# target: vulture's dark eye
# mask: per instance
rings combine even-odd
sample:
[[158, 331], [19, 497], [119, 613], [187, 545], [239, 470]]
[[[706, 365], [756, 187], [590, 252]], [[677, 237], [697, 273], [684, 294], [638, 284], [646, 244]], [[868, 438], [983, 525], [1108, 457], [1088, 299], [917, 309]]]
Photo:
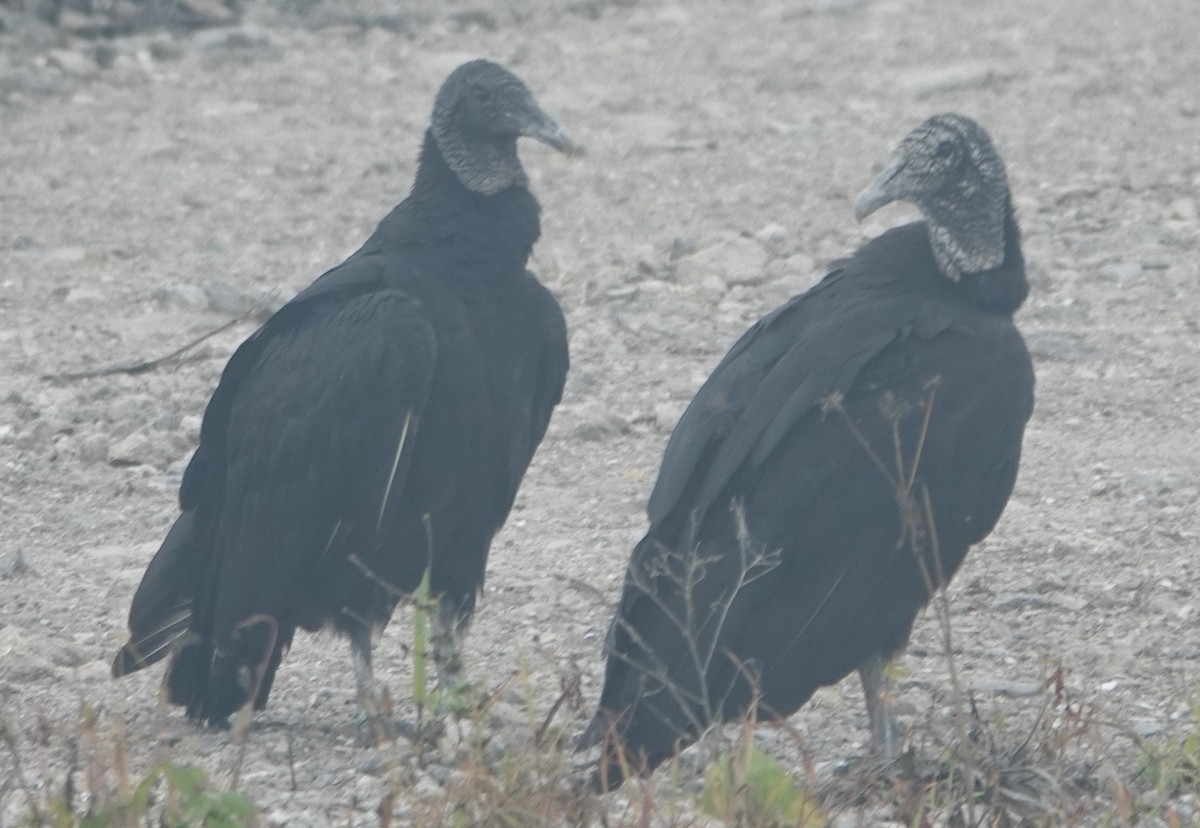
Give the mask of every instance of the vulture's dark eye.
[[492, 97], [492, 91], [484, 86], [475, 86], [472, 91], [474, 99], [482, 103], [490, 101]]
[[938, 145], [935, 151], [935, 158], [942, 160], [947, 160], [953, 157], [955, 153], [955, 146], [953, 142], [949, 141], [941, 141]]

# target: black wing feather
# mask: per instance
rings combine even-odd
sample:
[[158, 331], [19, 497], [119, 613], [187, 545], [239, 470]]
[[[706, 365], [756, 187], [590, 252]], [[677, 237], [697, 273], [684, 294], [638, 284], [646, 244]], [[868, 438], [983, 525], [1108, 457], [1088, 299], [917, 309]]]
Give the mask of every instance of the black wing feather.
[[[985, 536], [997, 522], [1015, 481], [1024, 426], [1032, 411], [1033, 371], [1027, 350], [1007, 311], [996, 312], [938, 272], [921, 224], [890, 231], [841, 264], [817, 288], [792, 300], [748, 330], [717, 368], [686, 411], [671, 438], [650, 504], [651, 529], [634, 551], [608, 643], [609, 659], [599, 712], [581, 742], [586, 746], [614, 734], [634, 759], [652, 767], [698, 736], [716, 718], [743, 714], [757, 695], [759, 716], [788, 716], [820, 686], [837, 681], [873, 654], [889, 655], [906, 641], [917, 611], [930, 598], [930, 586], [949, 580], [971, 544]], [[940, 559], [917, 565], [914, 554], [929, 555], [930, 544], [905, 542], [911, 524], [900, 502], [930, 503]], [[995, 278], [1014, 280], [1013, 296], [1023, 296], [1023, 266], [1013, 224], [1008, 269]], [[609, 786], [621, 780], [620, 764], [608, 753], [600, 770]]]

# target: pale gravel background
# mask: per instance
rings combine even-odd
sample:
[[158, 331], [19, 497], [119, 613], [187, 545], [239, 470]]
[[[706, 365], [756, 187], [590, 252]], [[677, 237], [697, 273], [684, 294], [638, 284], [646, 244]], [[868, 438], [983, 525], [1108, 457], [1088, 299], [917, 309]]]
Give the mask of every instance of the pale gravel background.
[[[160, 669], [114, 684], [107, 676], [132, 591], [175, 512], [174, 494], [204, 406], [230, 350], [253, 329], [247, 323], [210, 341], [205, 358], [174, 370], [55, 384], [41, 374], [164, 354], [262, 296], [289, 296], [352, 251], [407, 189], [435, 88], [459, 61], [485, 55], [510, 65], [590, 152], [576, 161], [527, 145], [523, 157], [545, 212], [535, 264], [568, 313], [573, 366], [566, 396], [492, 555], [486, 592], [468, 647], [470, 675], [489, 688], [523, 668], [539, 715], [577, 667], [588, 706], [599, 692], [601, 640], [664, 443], [682, 407], [741, 329], [810, 282], [825, 264], [908, 215], [895, 207], [856, 227], [849, 202], [907, 130], [935, 110], [959, 109], [986, 123], [1008, 163], [1034, 289], [1018, 320], [1037, 358], [1038, 399], [1016, 492], [997, 531], [969, 557], [950, 591], [960, 670], [986, 717], [1032, 722], [1044, 699], [1027, 693], [1051, 664], [1062, 662], [1072, 692], [1101, 718], [1158, 739], [1180, 732], [1200, 669], [1197, 609], [1200, 371], [1200, 9], [1193, 0], [1010, 0], [992, 4], [902, 0], [671, 4], [668, 0], [514, 4], [477, 0], [483, 27], [430, 6], [384, 10], [414, 21], [407, 32], [358, 25], [378, 8], [323, 29], [320, 4], [296, 21], [286, 8], [251, 8], [245, 26], [172, 40], [164, 34], [118, 40], [112, 68], [96, 68], [89, 43], [67, 40], [51, 56], [18, 31], [0, 35], [0, 710], [22, 735], [28, 776], [59, 782], [83, 701], [124, 722], [142, 768], [160, 731], [176, 757], [224, 774], [235, 757], [227, 736], [190, 729], [173, 710], [162, 724], [154, 700]], [[355, 747], [353, 685], [346, 643], [302, 634], [280, 672], [269, 709], [255, 720], [242, 787], [280, 824], [371, 823], [385, 779], [376, 754]], [[861, 755], [866, 723], [856, 682], [819, 693], [793, 720], [820, 772]], [[934, 618], [926, 615], [903, 662], [909, 725], [949, 732], [948, 683]], [[407, 622], [400, 613], [379, 646], [379, 673], [408, 711]], [[1116, 769], [1132, 768], [1130, 741], [1111, 728], [1100, 731]], [[763, 744], [795, 763], [790, 740], [766, 731]], [[12, 791], [0, 804], [0, 824], [12, 821], [22, 802]], [[297, 791], [290, 791], [287, 735], [293, 739]], [[195, 308], [208, 294], [224, 313]], [[513, 733], [526, 725], [513, 702]]]

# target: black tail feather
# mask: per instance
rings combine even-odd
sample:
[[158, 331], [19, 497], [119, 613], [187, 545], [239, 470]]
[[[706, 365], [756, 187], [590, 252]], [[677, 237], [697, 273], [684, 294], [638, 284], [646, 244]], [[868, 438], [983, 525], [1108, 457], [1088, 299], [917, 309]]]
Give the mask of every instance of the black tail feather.
[[218, 726], [227, 726], [229, 717], [253, 699], [255, 710], [265, 707], [276, 670], [291, 639], [291, 630], [282, 635], [277, 620], [266, 615], [256, 615], [239, 625], [229, 646], [220, 647], [198, 638], [185, 642], [173, 660], [166, 679], [169, 701], [186, 707], [189, 718]]

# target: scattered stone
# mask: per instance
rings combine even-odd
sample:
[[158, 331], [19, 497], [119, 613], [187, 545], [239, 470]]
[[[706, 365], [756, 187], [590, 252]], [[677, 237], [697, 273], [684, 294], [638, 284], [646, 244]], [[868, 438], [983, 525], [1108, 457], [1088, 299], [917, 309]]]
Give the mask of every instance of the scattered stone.
[[605, 297], [611, 300], [622, 300], [635, 298], [639, 294], [639, 289], [637, 285], [622, 285], [604, 292]]
[[240, 5], [229, 3], [224, 0], [176, 0], [173, 4], [173, 11], [178, 23], [196, 27], [221, 26], [226, 26], [237, 21], [236, 7]]
[[289, 810], [282, 808], [278, 808], [271, 811], [268, 815], [268, 825], [280, 825], [295, 826], [295, 828], [315, 828], [322, 823], [316, 821], [311, 813], [297, 810]]
[[1194, 607], [1190, 604], [1182, 604], [1175, 598], [1165, 595], [1157, 594], [1150, 597], [1148, 603], [1151, 610], [1165, 616], [1175, 617], [1182, 621], [1187, 621], [1194, 613]]
[[64, 301], [68, 304], [98, 304], [102, 302], [106, 296], [104, 292], [95, 288], [79, 287], [70, 289], [64, 297]]
[[17, 547], [0, 566], [0, 579], [10, 579], [19, 577], [25, 575], [36, 574], [28, 563], [21, 547]]
[[1088, 344], [1084, 334], [1064, 331], [1034, 330], [1026, 332], [1025, 339], [1031, 354], [1036, 358], [1068, 362], [1079, 362], [1095, 358], [1101, 353], [1100, 349]]
[[41, 257], [41, 263], [51, 265], [72, 265], [84, 262], [89, 254], [86, 247], [64, 247], [46, 251]]
[[1198, 209], [1196, 200], [1191, 198], [1181, 198], [1172, 202], [1170, 206], [1171, 217], [1177, 219], [1185, 221], [1193, 222], [1200, 218], [1200, 209]]
[[991, 603], [991, 608], [999, 611], [1033, 609], [1043, 609], [1055, 605], [1048, 597], [1029, 593], [1009, 592], [998, 595]]
[[16, 96], [26, 96], [31, 97], [55, 95], [65, 92], [69, 84], [61, 74], [30, 66], [15, 66], [0, 76], [0, 101]]
[[694, 254], [699, 250], [699, 244], [694, 236], [684, 234], [675, 236], [672, 238], [668, 247], [668, 259], [672, 261]]
[[147, 45], [147, 51], [154, 60], [160, 62], [173, 62], [182, 59], [185, 53], [183, 45], [176, 39], [164, 36], [151, 39]]
[[117, 47], [108, 41], [100, 41], [93, 46], [92, 51], [92, 57], [100, 69], [111, 69], [115, 64], [120, 53]]
[[1029, 681], [1025, 682], [1001, 679], [981, 679], [972, 683], [973, 689], [978, 692], [1019, 698], [1038, 695], [1041, 691], [1041, 687], [1038, 682]]
[[675, 275], [678, 282], [688, 285], [703, 285], [715, 289], [732, 284], [761, 284], [767, 277], [768, 253], [756, 239], [738, 235], [727, 238], [701, 250], [693, 255], [679, 260], [676, 264]]
[[866, 7], [873, 0], [816, 0], [815, 5], [815, 10], [820, 13], [845, 14], [853, 12]]
[[197, 32], [192, 38], [192, 42], [199, 50], [207, 52], [235, 52], [247, 55], [262, 56], [276, 55], [278, 49], [272, 36], [264, 29], [254, 26], [242, 26], [234, 28], [216, 28]]
[[499, 23], [495, 15], [486, 9], [476, 8], [451, 12], [446, 18], [457, 31], [464, 31], [475, 28], [488, 32], [493, 32], [499, 30]]
[[1158, 497], [1171, 494], [1187, 482], [1188, 477], [1183, 471], [1167, 470], [1154, 470], [1138, 472], [1127, 476], [1121, 481], [1121, 489], [1125, 494], [1143, 498], [1150, 497]]
[[806, 253], [798, 252], [787, 257], [785, 261], [785, 273], [795, 275], [814, 283], [825, 274], [818, 272], [815, 259]]
[[201, 415], [186, 415], [181, 418], [179, 425], [179, 434], [192, 444], [198, 443], [203, 419]]
[[609, 410], [604, 404], [597, 400], [590, 400], [570, 407], [560, 406], [558, 416], [562, 416], [569, 424], [568, 429], [571, 436], [577, 439], [590, 441], [602, 440], [628, 431], [628, 424], [623, 418]]
[[982, 88], [998, 82], [1010, 79], [1016, 75], [1016, 71], [1011, 68], [988, 62], [968, 62], [942, 67], [914, 70], [900, 74], [899, 83], [902, 88], [919, 97], [929, 96], [937, 93], [967, 89]]
[[1078, 612], [1087, 609], [1091, 602], [1086, 598], [1080, 595], [1074, 594], [1064, 593], [1052, 596], [1052, 603], [1067, 610]]
[[25, 12], [40, 22], [51, 25], [59, 24], [64, 13], [61, 8], [62, 4], [61, 0], [24, 0], [20, 7]]
[[0, 629], [0, 680], [22, 683], [57, 679], [57, 668], [74, 668], [84, 661], [75, 649], [55, 639], [36, 631], [14, 625], [8, 625]]
[[1160, 722], [1156, 721], [1142, 721], [1134, 724], [1133, 729], [1136, 734], [1144, 738], [1156, 736], [1162, 733], [1165, 729], [1164, 725]]
[[58, 20], [58, 27], [77, 36], [87, 38], [95, 38], [114, 33], [115, 23], [112, 16], [103, 14], [88, 14], [69, 8], [63, 10]]
[[787, 239], [787, 231], [781, 224], [771, 223], [762, 228], [755, 234], [755, 238], [774, 256], [783, 256]]
[[154, 458], [152, 442], [144, 433], [135, 432], [109, 448], [108, 453], [108, 462], [114, 466], [154, 465]]
[[31, 431], [34, 439], [45, 440], [59, 435], [68, 433], [72, 431], [71, 422], [48, 413], [40, 417], [34, 424]]
[[1099, 273], [1101, 276], [1123, 282], [1134, 279], [1141, 275], [1143, 268], [1142, 264], [1138, 262], [1123, 262], [1121, 263], [1111, 263], [1100, 268]]
[[151, 299], [156, 303], [168, 307], [189, 310], [201, 310], [209, 307], [210, 297], [201, 287], [191, 284], [182, 283], [160, 286], [151, 293]]
[[656, 404], [653, 409], [655, 424], [659, 431], [665, 433], [673, 431], [687, 405], [677, 401], [670, 401]]
[[49, 52], [46, 56], [47, 64], [74, 76], [83, 77], [89, 77], [98, 73], [99, 68], [95, 61], [87, 55], [73, 50], [65, 49], [57, 49]]
[[110, 442], [106, 435], [98, 434], [89, 434], [78, 441], [78, 455], [81, 461], [88, 463], [103, 463], [109, 459]]

